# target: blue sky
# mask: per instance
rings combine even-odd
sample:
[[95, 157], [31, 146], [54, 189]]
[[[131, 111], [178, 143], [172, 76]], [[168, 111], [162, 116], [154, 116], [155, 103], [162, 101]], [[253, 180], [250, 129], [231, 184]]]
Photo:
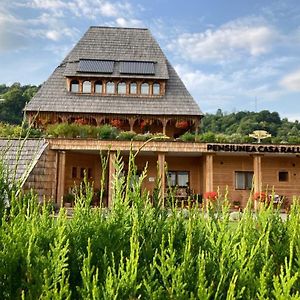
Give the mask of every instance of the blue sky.
[[283, 0], [279, 1], [265, 0], [192, 0], [188, 1], [168, 0], [139, 1], [133, 0], [108, 1], [104, 0], [1, 0], [0, 11], [0, 83], [40, 84], [46, 80], [52, 72], [83, 34], [90, 25], [132, 27], [145, 27], [149, 28], [202, 110], [207, 113], [213, 113], [219, 108], [228, 113], [241, 110], [258, 111], [265, 109], [279, 112], [281, 116], [294, 120], [300, 120], [300, 0]]

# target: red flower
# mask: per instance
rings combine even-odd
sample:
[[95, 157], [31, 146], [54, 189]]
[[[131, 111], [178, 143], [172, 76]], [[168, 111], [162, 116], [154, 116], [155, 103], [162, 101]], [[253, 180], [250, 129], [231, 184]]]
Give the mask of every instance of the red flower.
[[175, 125], [176, 128], [187, 128], [188, 126], [188, 121], [182, 120], [178, 121], [177, 121]]
[[204, 193], [204, 198], [211, 201], [215, 201], [217, 199], [218, 195], [218, 193], [213, 191], [209, 192]]
[[122, 125], [122, 121], [118, 119], [114, 119], [110, 121], [110, 122], [113, 127], [120, 128]]
[[140, 128], [143, 129], [147, 126], [151, 124], [150, 123], [148, 120], [142, 120], [140, 124]]
[[84, 125], [88, 124], [88, 121], [86, 119], [82, 118], [76, 118], [74, 122], [76, 124], [80, 125]]
[[267, 195], [266, 193], [262, 192], [255, 192], [253, 195], [253, 199], [257, 201], [264, 202], [266, 201], [268, 196]]

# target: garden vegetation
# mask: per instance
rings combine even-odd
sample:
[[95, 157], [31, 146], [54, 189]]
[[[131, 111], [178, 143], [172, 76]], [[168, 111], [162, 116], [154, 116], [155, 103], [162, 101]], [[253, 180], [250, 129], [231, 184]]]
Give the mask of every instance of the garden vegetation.
[[[1, 177], [6, 172], [0, 172], [0, 181], [5, 183], [5, 193], [1, 189], [0, 199], [10, 198], [10, 209], [4, 209], [0, 229], [0, 299], [216, 299], [299, 299], [300, 285], [299, 275], [300, 259], [300, 207], [296, 198], [286, 221], [282, 220], [278, 210], [268, 207], [254, 213], [249, 205], [237, 222], [230, 221], [229, 206], [225, 195], [219, 195], [218, 199], [222, 205], [217, 214], [212, 205], [208, 210], [200, 209], [198, 205], [183, 210], [177, 208], [173, 201], [172, 194], [168, 199], [170, 204], [168, 209], [162, 207], [159, 192], [152, 198], [140, 187], [146, 175], [146, 169], [136, 182], [136, 168], [134, 164], [134, 154], [131, 154], [128, 176], [124, 176], [122, 158], [118, 156], [116, 162], [116, 180], [114, 186], [113, 206], [109, 210], [102, 208], [92, 208], [90, 204], [94, 195], [92, 186], [85, 181], [84, 188], [79, 189], [75, 196], [75, 205], [72, 217], [68, 217], [66, 211], [62, 209], [56, 214], [51, 202], [40, 203], [33, 191], [26, 194], [19, 193], [18, 187], [7, 183], [7, 177]], [[160, 182], [156, 184], [159, 191]]]

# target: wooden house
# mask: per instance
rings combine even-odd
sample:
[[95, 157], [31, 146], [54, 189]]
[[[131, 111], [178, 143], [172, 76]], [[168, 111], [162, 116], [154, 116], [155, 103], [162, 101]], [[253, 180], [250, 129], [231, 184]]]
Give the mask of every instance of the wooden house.
[[109, 154], [106, 191], [108, 207], [113, 202], [113, 185], [116, 153], [120, 152], [126, 162], [131, 148], [140, 151], [136, 158], [137, 169], [141, 172], [147, 164], [147, 176], [142, 186], [151, 193], [155, 188], [156, 179], [160, 178], [163, 187], [162, 191], [163, 195], [169, 186], [178, 187], [176, 197], [180, 200], [185, 200], [189, 197], [200, 199], [207, 192], [218, 191], [223, 194], [228, 193], [228, 198], [232, 201], [240, 201], [242, 206], [246, 204], [252, 188], [257, 192], [268, 190], [291, 199], [295, 195], [300, 195], [300, 145], [216, 144], [177, 141], [178, 137], [188, 131], [197, 132], [203, 115], [199, 107], [188, 91], [148, 29], [130, 28], [91, 27], [89, 29], [52, 74], [25, 108], [27, 119], [37, 127], [45, 128], [51, 124], [64, 123], [87, 124], [97, 126], [108, 124], [118, 127], [121, 131], [132, 131], [138, 133], [162, 133], [170, 138], [165, 140], [153, 140], [145, 144], [141, 141], [103, 140], [87, 138], [46, 138], [42, 153], [45, 172], [41, 172], [39, 167], [31, 168], [30, 187], [39, 186], [42, 181], [45, 187], [38, 190], [41, 195], [52, 197], [60, 206], [64, 196], [70, 193], [74, 185], [81, 182], [85, 174], [93, 183], [96, 190], [100, 188], [100, 180], [102, 169], [99, 151]]

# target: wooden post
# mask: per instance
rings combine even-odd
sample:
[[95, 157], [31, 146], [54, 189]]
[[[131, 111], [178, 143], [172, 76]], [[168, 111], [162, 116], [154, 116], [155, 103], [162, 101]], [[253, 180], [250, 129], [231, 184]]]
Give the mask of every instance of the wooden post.
[[[253, 189], [254, 193], [263, 191], [262, 190], [262, 176], [261, 161], [262, 155], [260, 154], [256, 154], [258, 155], [253, 155], [253, 165], [254, 175], [254, 179], [253, 183], [254, 185]], [[256, 209], [258, 208], [257, 204], [258, 204], [256, 200], [254, 203], [254, 208]]]
[[134, 131], [134, 124], [136, 120], [137, 119], [131, 118], [129, 118], [130, 131]]
[[262, 176], [261, 163], [261, 159], [262, 155], [253, 155], [253, 160], [254, 178], [254, 186], [253, 188], [254, 192], [261, 192], [262, 184]]
[[58, 166], [57, 185], [57, 203], [60, 208], [63, 204], [63, 199], [65, 188], [65, 170], [66, 156], [66, 152], [64, 151], [59, 151], [58, 154], [58, 162], [57, 166]]
[[108, 186], [108, 207], [110, 208], [112, 205], [114, 197], [114, 189], [115, 173], [116, 169], [115, 171], [116, 152], [113, 151], [109, 153], [109, 165]]
[[213, 158], [214, 154], [206, 154], [205, 157], [205, 165], [204, 172], [205, 184], [205, 188], [204, 192], [208, 192], [213, 191]]
[[158, 170], [159, 174], [158, 175], [160, 179], [161, 183], [160, 192], [159, 190], [160, 196], [159, 194], [161, 201], [162, 207], [164, 207], [165, 188], [165, 153], [161, 152], [159, 152], [158, 155]]

